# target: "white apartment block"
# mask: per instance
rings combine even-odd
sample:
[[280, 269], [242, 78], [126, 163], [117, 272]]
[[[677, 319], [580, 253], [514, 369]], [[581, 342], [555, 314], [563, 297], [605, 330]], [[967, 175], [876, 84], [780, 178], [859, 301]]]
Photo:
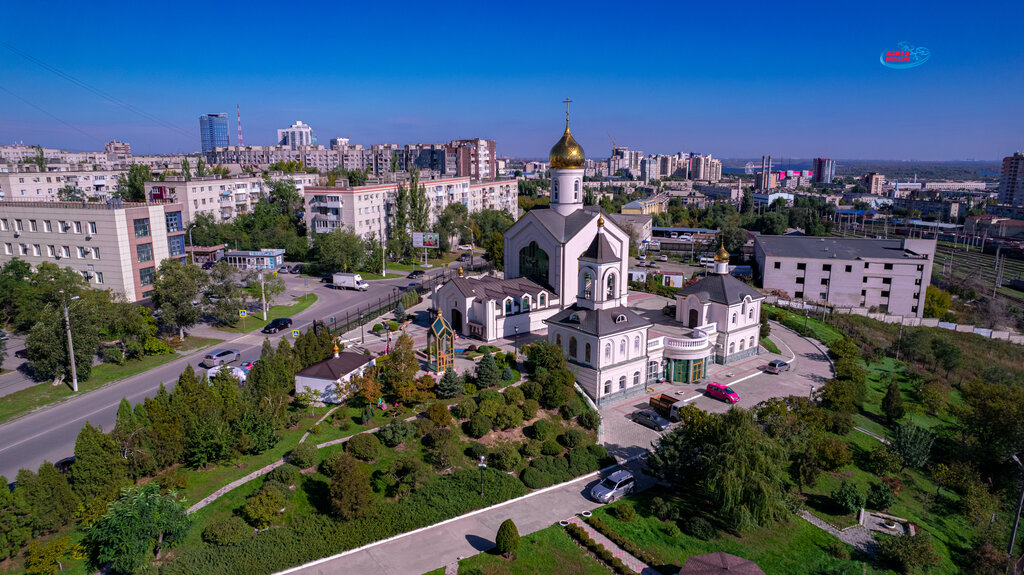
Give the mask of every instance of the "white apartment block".
[[923, 317], [925, 290], [930, 282], [936, 245], [936, 240], [912, 239], [874, 239], [761, 235], [755, 238], [754, 252], [763, 288], [782, 292], [794, 299], [829, 304], [833, 306], [872, 309], [896, 315]]
[[223, 178], [219, 175], [210, 175], [186, 180], [184, 176], [168, 177], [163, 181], [150, 181], [145, 183], [146, 197], [150, 202], [174, 202], [182, 205], [185, 225], [192, 222], [198, 213], [208, 213], [218, 221], [229, 221], [240, 214], [250, 212], [265, 192], [263, 178], [256, 175], [245, 175]]
[[285, 129], [281, 129], [277, 130], [277, 140], [279, 146], [285, 146], [294, 150], [301, 146], [309, 146], [316, 145], [316, 138], [311, 127], [301, 121], [297, 121], [296, 123]]
[[185, 240], [181, 204], [46, 202], [9, 202], [0, 202], [0, 265], [16, 257], [34, 266], [47, 261], [77, 271], [96, 289], [108, 289], [121, 294], [129, 301], [138, 301], [149, 296], [157, 270], [165, 258], [185, 258]]
[[106, 201], [117, 188], [117, 177], [127, 172], [123, 169], [109, 170], [93, 170], [91, 166], [86, 169], [74, 164], [48, 164], [46, 172], [40, 172], [35, 164], [9, 164], [0, 166], [0, 200], [15, 201], [53, 202], [58, 201], [58, 190], [68, 185], [81, 191], [88, 197]]
[[[394, 215], [394, 203], [399, 183], [382, 183], [356, 187], [306, 187], [304, 191], [307, 229], [316, 233], [327, 233], [339, 228], [346, 228], [363, 237], [389, 237]], [[514, 217], [518, 217], [518, 186], [516, 180], [501, 180], [474, 182], [468, 177], [421, 180], [430, 209], [429, 221], [432, 226], [440, 213], [450, 204], [463, 203], [471, 213], [487, 209], [508, 211]]]

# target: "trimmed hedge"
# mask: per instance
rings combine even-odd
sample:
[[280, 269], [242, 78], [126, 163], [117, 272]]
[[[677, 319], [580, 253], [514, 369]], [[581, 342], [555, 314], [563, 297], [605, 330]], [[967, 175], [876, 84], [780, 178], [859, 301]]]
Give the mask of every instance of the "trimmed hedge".
[[622, 536], [599, 518], [594, 516], [584, 519], [588, 524], [624, 550], [643, 562], [651, 566], [658, 564], [658, 560], [648, 551], [640, 547], [632, 541]]
[[566, 528], [569, 535], [611, 567], [615, 573], [622, 575], [633, 575], [635, 572], [618, 558], [613, 556], [612, 552], [600, 544], [595, 541], [589, 536], [584, 528], [571, 522]]
[[382, 450], [381, 442], [375, 434], [363, 433], [351, 437], [345, 444], [345, 451], [349, 453], [358, 459], [365, 461], [373, 461], [380, 457]]

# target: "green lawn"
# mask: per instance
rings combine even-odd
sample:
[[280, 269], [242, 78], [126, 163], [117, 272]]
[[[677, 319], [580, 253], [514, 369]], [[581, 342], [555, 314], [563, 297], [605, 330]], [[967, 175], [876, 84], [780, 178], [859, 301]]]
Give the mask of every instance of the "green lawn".
[[273, 306], [268, 310], [266, 322], [262, 318], [262, 313], [258, 312], [250, 313], [245, 319], [234, 326], [222, 326], [215, 328], [221, 331], [232, 333], [246, 333], [263, 328], [269, 321], [279, 318], [289, 317], [303, 311], [315, 303], [318, 299], [315, 294], [309, 293], [294, 299], [294, 304]]
[[[656, 488], [627, 498], [637, 506], [638, 517], [630, 522], [622, 522], [610, 516], [606, 505], [593, 513], [618, 533], [650, 552], [661, 564], [652, 566], [664, 573], [677, 573], [688, 557], [718, 551], [723, 551], [755, 561], [767, 575], [785, 575], [826, 572], [845, 563], [827, 554], [826, 547], [839, 540], [794, 515], [787, 521], [764, 528], [749, 530], [738, 536], [721, 530], [716, 537], [706, 541], [678, 532], [675, 525], [652, 516], [648, 506], [654, 495], [670, 500], [675, 496], [666, 490]], [[687, 516], [701, 511], [700, 504], [691, 497], [679, 501]], [[860, 573], [861, 567], [848, 571]]]
[[[429, 250], [427, 262], [432, 268], [423, 268], [423, 251], [415, 250], [415, 264], [404, 264], [396, 262], [387, 262], [387, 269], [389, 272], [400, 271], [407, 273], [416, 270], [422, 270], [440, 267], [444, 267], [444, 264], [456, 261], [461, 254], [458, 252], [438, 255], [436, 250]], [[477, 254], [473, 261], [483, 261], [482, 254]]]
[[519, 549], [513, 559], [507, 560], [498, 555], [486, 552], [459, 561], [459, 573], [466, 573], [475, 568], [485, 575], [531, 575], [542, 573], [607, 575], [610, 570], [581, 548], [563, 530], [558, 524], [521, 537]]
[[767, 350], [772, 353], [779, 354], [781, 355], [781, 352], [777, 345], [770, 339], [766, 337], [760, 339], [760, 344]]
[[[62, 385], [54, 386], [47, 382], [41, 382], [29, 388], [4, 396], [0, 398], [0, 423], [4, 423], [38, 408], [62, 401], [67, 399], [99, 388], [109, 383], [153, 369], [181, 357], [179, 353], [144, 357], [137, 360], [130, 360], [123, 366], [115, 364], [101, 364], [93, 367], [90, 376], [87, 380], [79, 380], [79, 393], [72, 392], [70, 378]], [[182, 347], [183, 352], [187, 353], [224, 341], [220, 339], [187, 337]]]
[[844, 337], [843, 334], [830, 325], [810, 316], [805, 316], [801, 313], [795, 313], [786, 309], [765, 304], [764, 307], [774, 313], [781, 323], [785, 324], [790, 321], [789, 327], [793, 329], [795, 325], [801, 327], [806, 324], [810, 336], [826, 344]]

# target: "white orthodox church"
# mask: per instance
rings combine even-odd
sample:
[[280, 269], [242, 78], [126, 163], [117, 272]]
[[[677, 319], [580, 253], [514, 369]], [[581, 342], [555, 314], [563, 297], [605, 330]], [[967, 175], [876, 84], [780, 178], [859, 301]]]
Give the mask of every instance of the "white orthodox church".
[[713, 360], [723, 364], [757, 353], [761, 294], [728, 273], [728, 255], [723, 248], [716, 255], [715, 273], [678, 292], [676, 318], [653, 324], [627, 307], [629, 234], [614, 223], [598, 206], [583, 206], [584, 151], [571, 135], [567, 116], [565, 132], [551, 150], [551, 207], [533, 208], [504, 233], [504, 278], [456, 278], [435, 291], [434, 305], [460, 335], [489, 341], [547, 329], [547, 337], [562, 348], [580, 386], [598, 403], [643, 393], [650, 382], [666, 380], [676, 383], [696, 383], [704, 378], [706, 365]]

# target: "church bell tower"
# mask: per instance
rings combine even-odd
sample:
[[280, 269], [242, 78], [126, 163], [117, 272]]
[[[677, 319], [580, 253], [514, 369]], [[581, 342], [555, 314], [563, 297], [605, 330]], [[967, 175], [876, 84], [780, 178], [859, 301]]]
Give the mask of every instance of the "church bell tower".
[[569, 126], [569, 114], [568, 105], [572, 101], [568, 98], [562, 102], [566, 104], [566, 127], [562, 136], [551, 149], [549, 155], [549, 161], [551, 170], [551, 207], [561, 215], [566, 216], [583, 207], [583, 183], [585, 154], [583, 149], [572, 136]]

